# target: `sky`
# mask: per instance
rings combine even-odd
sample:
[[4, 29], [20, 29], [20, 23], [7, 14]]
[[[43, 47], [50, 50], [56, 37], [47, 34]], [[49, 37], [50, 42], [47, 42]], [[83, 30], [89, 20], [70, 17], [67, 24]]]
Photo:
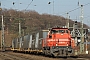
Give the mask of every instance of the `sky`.
[[[10, 9], [23, 10], [34, 10], [39, 13], [41, 14], [45, 13], [55, 15], [62, 16], [66, 18], [67, 17], [66, 13], [68, 12], [70, 17], [71, 20], [72, 18], [72, 20], [80, 22], [81, 21], [80, 18], [81, 12], [81, 8], [78, 8], [82, 5], [84, 5], [83, 8], [83, 14], [84, 16], [83, 23], [87, 24], [89, 27], [90, 25], [89, 21], [90, 22], [89, 18], [90, 20], [90, 0], [0, 0], [1, 4], [0, 8], [1, 7], [2, 8]], [[47, 3], [51, 2], [50, 3], [50, 4]], [[13, 3], [14, 1], [14, 5]]]

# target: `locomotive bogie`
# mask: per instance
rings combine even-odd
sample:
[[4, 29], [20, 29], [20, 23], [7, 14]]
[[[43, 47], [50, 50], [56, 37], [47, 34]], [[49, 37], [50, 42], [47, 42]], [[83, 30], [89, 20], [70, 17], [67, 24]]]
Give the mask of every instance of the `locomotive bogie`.
[[53, 55], [58, 56], [68, 56], [73, 53], [73, 49], [71, 47], [67, 47], [63, 46], [62, 47], [58, 46], [57, 47], [53, 47], [52, 49], [53, 53]]
[[43, 47], [43, 51], [45, 55], [48, 55], [56, 57], [61, 56], [71, 56], [73, 52], [73, 49], [69, 46], [70, 47], [65, 46], [67, 47], [63, 46], [62, 47], [58, 46], [54, 46], [52, 47]]

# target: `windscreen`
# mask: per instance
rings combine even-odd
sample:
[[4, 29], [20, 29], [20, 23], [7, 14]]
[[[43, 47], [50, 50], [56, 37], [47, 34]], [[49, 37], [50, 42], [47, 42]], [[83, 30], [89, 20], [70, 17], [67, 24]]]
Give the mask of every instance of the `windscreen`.
[[65, 33], [65, 30], [53, 30], [50, 32], [55, 33]]

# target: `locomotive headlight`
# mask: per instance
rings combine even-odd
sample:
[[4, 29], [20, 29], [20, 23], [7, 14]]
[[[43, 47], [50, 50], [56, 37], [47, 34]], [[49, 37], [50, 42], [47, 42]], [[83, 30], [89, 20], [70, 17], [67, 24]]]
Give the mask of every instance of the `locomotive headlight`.
[[61, 35], [63, 35], [62, 33]]
[[67, 45], [68, 47], [68, 42]]
[[56, 45], [57, 46], [58, 46], [57, 42]]
[[81, 42], [80, 38], [79, 40], [78, 38], [78, 42]]

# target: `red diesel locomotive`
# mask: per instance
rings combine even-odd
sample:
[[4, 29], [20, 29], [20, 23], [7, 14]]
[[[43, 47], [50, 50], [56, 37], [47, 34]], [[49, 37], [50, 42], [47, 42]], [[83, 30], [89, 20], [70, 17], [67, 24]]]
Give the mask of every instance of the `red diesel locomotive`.
[[[75, 48], [75, 44], [74, 39], [71, 38], [70, 31], [69, 32], [68, 28], [63, 28], [57, 27], [55, 28], [51, 28], [48, 32], [48, 30], [44, 32], [43, 30], [43, 33], [38, 33], [34, 35], [36, 36], [34, 36], [30, 34], [17, 38], [13, 40], [12, 41], [12, 50], [15, 51], [25, 52], [38, 54], [37, 53], [53, 56], [55, 57], [60, 56], [73, 56]], [[43, 39], [42, 37], [43, 35]]]
[[57, 27], [59, 28], [51, 28], [48, 33], [47, 37], [44, 39], [43, 39], [42, 43], [43, 51], [45, 55], [59, 56], [68, 56], [69, 54], [69, 56], [73, 54], [74, 53], [74, 49], [75, 45], [74, 39], [71, 38], [70, 31], [69, 32], [68, 28], [61, 28]]

